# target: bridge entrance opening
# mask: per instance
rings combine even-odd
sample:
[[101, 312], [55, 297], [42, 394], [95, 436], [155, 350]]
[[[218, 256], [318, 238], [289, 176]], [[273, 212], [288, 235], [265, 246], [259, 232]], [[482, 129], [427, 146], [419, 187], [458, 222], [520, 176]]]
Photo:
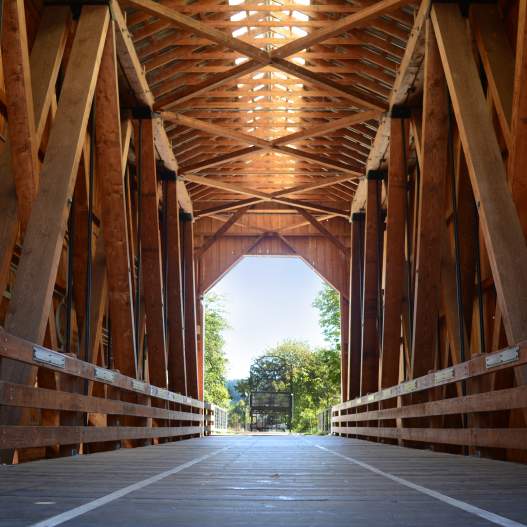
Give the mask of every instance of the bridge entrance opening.
[[230, 409], [229, 424], [231, 429], [237, 431], [272, 432], [315, 432], [317, 423], [316, 414], [338, 401], [340, 392], [340, 308], [339, 293], [298, 257], [249, 255], [242, 258], [205, 294], [204, 340], [205, 358], [205, 395], [207, 400]]

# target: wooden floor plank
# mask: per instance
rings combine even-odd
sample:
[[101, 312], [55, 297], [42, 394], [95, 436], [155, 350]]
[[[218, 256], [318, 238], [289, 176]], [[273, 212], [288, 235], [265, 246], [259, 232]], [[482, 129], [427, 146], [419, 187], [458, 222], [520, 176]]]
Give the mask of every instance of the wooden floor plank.
[[520, 523], [527, 523], [527, 466], [471, 457], [465, 457], [329, 436], [256, 435], [252, 436], [216, 436], [136, 449], [128, 449], [85, 456], [42, 461], [0, 468], [0, 526], [27, 526], [87, 503], [127, 486], [207, 455], [213, 455], [178, 472], [68, 521], [64, 525], [87, 526], [214, 526], [348, 526], [353, 525], [384, 526], [489, 526], [491, 522], [389, 479], [373, 471], [342, 459], [339, 455], [364, 463], [376, 469]]

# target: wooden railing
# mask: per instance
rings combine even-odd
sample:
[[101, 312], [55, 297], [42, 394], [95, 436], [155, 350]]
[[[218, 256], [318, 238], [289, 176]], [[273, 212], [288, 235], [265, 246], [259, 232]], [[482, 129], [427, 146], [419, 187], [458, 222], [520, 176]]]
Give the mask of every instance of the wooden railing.
[[19, 408], [31, 414], [37, 412], [37, 424], [24, 426], [16, 425], [0, 425], [0, 449], [19, 449], [37, 447], [52, 447], [57, 448], [61, 445], [74, 445], [70, 451], [86, 452], [123, 446], [137, 446], [186, 437], [194, 437], [206, 434], [204, 416], [207, 403], [139, 381], [110, 370], [80, 360], [73, 356], [49, 350], [9, 334], [0, 327], [0, 357], [15, 360], [51, 373], [46, 384], [55, 383], [55, 389], [16, 384], [0, 380], [0, 405]]
[[[527, 363], [527, 341], [493, 353], [479, 355], [467, 361], [442, 370], [436, 371], [410, 381], [336, 405], [332, 409], [331, 430], [333, 434], [351, 437], [374, 438], [431, 444], [456, 445], [471, 447], [513, 449], [527, 449], [527, 428], [493, 427], [495, 412], [527, 409], [527, 386], [523, 385], [506, 389], [491, 389], [493, 385], [492, 378], [496, 372], [513, 368], [523, 368]], [[488, 391], [482, 389], [486, 384]]]

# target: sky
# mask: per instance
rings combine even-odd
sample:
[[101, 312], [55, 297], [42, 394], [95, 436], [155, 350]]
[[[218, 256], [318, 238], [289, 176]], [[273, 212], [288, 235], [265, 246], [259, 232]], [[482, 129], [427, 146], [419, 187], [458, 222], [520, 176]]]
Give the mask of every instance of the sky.
[[231, 327], [224, 335], [226, 342], [225, 350], [229, 361], [227, 379], [247, 377], [252, 359], [260, 355], [266, 350], [286, 339], [291, 339], [304, 341], [315, 347], [324, 345], [324, 339], [319, 326], [318, 312], [312, 305], [314, 298], [323, 287], [324, 281], [299, 258], [290, 257], [246, 256], [209, 291], [223, 296], [226, 315]]

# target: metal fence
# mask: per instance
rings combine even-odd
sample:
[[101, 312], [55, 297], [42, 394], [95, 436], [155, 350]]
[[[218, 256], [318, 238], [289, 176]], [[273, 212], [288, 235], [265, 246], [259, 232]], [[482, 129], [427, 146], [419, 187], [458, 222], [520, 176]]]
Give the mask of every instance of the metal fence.
[[228, 410], [211, 403], [205, 403], [206, 415], [205, 421], [206, 431], [208, 435], [215, 433], [219, 433], [226, 432], [228, 428]]
[[332, 409], [328, 408], [317, 414], [318, 424], [318, 433], [329, 434], [331, 431], [331, 415]]

